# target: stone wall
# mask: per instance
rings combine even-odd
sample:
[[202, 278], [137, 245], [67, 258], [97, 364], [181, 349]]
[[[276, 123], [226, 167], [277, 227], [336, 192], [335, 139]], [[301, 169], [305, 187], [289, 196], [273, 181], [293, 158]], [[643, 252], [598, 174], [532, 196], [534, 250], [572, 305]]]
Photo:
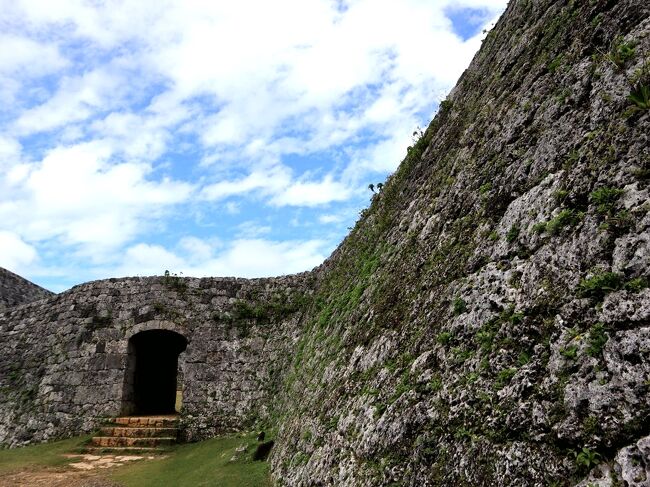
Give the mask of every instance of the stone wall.
[[[641, 85], [650, 90], [650, 3], [639, 0], [513, 0], [426, 131], [414, 145], [341, 246], [326, 263], [311, 312], [306, 315], [295, 366], [286, 383], [286, 412], [272, 456], [273, 474], [278, 485], [413, 486], [543, 486], [594, 485], [648, 486], [650, 477], [650, 241], [650, 110], [631, 96]], [[597, 462], [607, 473], [589, 472]]]
[[220, 432], [237, 430], [269, 417], [272, 412], [270, 402], [284, 376], [298, 332], [299, 309], [309, 299], [308, 276], [304, 274], [268, 279], [209, 278], [205, 279], [166, 277], [113, 279], [84, 284], [48, 299], [11, 308], [0, 315], [0, 443], [6, 447], [73, 435], [92, 430], [103, 417], [120, 415], [129, 338], [140, 331], [156, 329], [173, 330], [188, 339], [187, 349], [180, 357], [184, 385], [183, 415], [184, 435], [191, 440], [213, 436]]
[[53, 293], [1, 267], [0, 268], [0, 312], [7, 308], [21, 304], [27, 303], [39, 299], [50, 297]]
[[513, 0], [440, 111], [333, 256], [316, 273], [267, 280], [146, 278], [92, 282], [47, 300], [13, 308], [0, 317], [0, 441], [12, 445], [90, 430], [97, 418], [119, 413], [128, 338], [140, 330], [167, 328], [182, 334], [190, 341], [183, 362], [186, 400], [183, 419], [189, 440], [249, 425], [256, 418], [278, 419], [279, 433], [271, 457], [273, 478], [280, 485], [529, 486], [648, 485], [650, 428], [650, 110], [631, 96], [650, 86], [650, 5], [640, 0]]

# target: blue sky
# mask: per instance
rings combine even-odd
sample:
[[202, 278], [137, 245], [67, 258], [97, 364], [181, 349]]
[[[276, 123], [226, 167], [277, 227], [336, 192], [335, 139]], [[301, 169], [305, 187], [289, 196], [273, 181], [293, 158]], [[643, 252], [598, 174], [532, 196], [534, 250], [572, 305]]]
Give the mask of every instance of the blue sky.
[[56, 292], [88, 280], [119, 276], [162, 274], [166, 269], [183, 275], [256, 277], [300, 272], [320, 264], [343, 238], [371, 197], [367, 184], [381, 182], [398, 166], [417, 126], [425, 127], [476, 51], [484, 34], [505, 7], [506, 0], [352, 0], [298, 0], [219, 2], [164, 0], [81, 1], [0, 0], [0, 226], [0, 265]]

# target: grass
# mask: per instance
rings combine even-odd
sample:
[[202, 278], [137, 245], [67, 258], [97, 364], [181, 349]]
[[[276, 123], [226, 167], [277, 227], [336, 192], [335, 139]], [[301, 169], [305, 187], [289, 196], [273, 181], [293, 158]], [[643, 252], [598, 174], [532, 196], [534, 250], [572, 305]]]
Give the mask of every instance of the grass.
[[603, 323], [597, 323], [590, 329], [589, 336], [589, 345], [587, 349], [587, 354], [593, 357], [597, 357], [601, 355], [603, 349], [608, 339], [605, 326]]
[[650, 86], [640, 82], [633, 86], [628, 96], [628, 100], [633, 103], [632, 110], [645, 110], [650, 109]]
[[550, 235], [557, 235], [564, 227], [574, 226], [578, 224], [582, 218], [582, 214], [571, 209], [564, 209], [556, 216], [547, 222], [546, 229]]
[[517, 225], [512, 225], [506, 235], [506, 240], [508, 243], [512, 243], [516, 241], [518, 239], [520, 232], [520, 227]]
[[[165, 458], [146, 461], [140, 461], [100, 472], [126, 487], [137, 487], [165, 485], [183, 486], [256, 487], [270, 487], [269, 464], [263, 461], [252, 461], [251, 456], [257, 445], [255, 433], [216, 438], [202, 442], [180, 445], [165, 454]], [[0, 477], [10, 472], [30, 470], [38, 471], [53, 467], [60, 467], [71, 461], [62, 455], [76, 451], [89, 437], [85, 436], [55, 442], [8, 450], [0, 450]], [[243, 444], [249, 444], [248, 451], [242, 454], [237, 461], [230, 462], [237, 447]]]
[[[113, 469], [111, 477], [126, 487], [139, 487], [161, 485], [187, 486], [254, 487], [271, 486], [267, 462], [251, 461], [251, 455], [257, 443], [254, 434], [242, 436], [233, 436], [217, 438], [196, 443], [180, 445], [165, 459], [136, 463]], [[235, 449], [242, 444], [248, 444], [249, 448], [238, 461], [230, 462], [231, 457], [235, 454]]]
[[607, 293], [620, 289], [622, 285], [621, 275], [616, 273], [599, 271], [593, 274], [592, 277], [582, 279], [579, 284], [579, 294], [583, 297], [588, 297], [602, 300]]
[[0, 476], [9, 472], [34, 468], [58, 467], [70, 461], [62, 455], [70, 453], [79, 448], [91, 436], [84, 436], [64, 440], [41, 444], [20, 448], [0, 450]]
[[590, 200], [596, 205], [598, 213], [605, 214], [612, 214], [617, 201], [624, 192], [624, 190], [615, 188], [602, 187], [590, 193]]
[[453, 313], [457, 316], [466, 312], [467, 310], [467, 303], [461, 298], [455, 298], [452, 304], [453, 308]]

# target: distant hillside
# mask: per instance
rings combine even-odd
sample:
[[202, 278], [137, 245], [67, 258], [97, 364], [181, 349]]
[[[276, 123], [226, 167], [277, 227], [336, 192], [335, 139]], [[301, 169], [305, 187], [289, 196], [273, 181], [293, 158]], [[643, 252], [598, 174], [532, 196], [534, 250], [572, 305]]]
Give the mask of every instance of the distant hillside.
[[0, 267], [0, 311], [10, 307], [48, 297], [55, 294], [7, 270]]

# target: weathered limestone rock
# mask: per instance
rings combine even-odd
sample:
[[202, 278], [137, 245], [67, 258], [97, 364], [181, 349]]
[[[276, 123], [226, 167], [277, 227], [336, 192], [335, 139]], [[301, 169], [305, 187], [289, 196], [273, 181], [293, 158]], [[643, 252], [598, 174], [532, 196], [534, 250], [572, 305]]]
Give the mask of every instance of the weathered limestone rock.
[[648, 201], [650, 110], [635, 106], [628, 96], [639, 79], [650, 87], [650, 6], [638, 0], [580, 2], [513, 0], [426, 132], [374, 200], [350, 235], [323, 267], [315, 293], [316, 306], [305, 318], [298, 363], [286, 384], [285, 417], [272, 458], [274, 477], [279, 485], [438, 485], [535, 486], [579, 484], [596, 464], [619, 474], [618, 479], [648, 485], [642, 472], [649, 459], [637, 443], [647, 436], [650, 422], [650, 288], [650, 205]]
[[650, 84], [650, 3], [639, 0], [513, 0], [429, 127], [335, 253], [315, 272], [269, 280], [137, 278], [91, 282], [49, 299], [14, 307], [0, 314], [0, 441], [13, 446], [90, 430], [97, 418], [120, 413], [129, 338], [141, 330], [164, 329], [178, 332], [189, 341], [181, 362], [184, 387], [183, 423], [188, 440], [267, 421], [281, 428], [271, 451], [272, 475], [278, 485], [528, 486], [649, 485], [650, 365], [650, 110], [631, 95]]
[[49, 297], [53, 295], [53, 293], [5, 269], [0, 267], [0, 312], [7, 308], [32, 301]]
[[309, 298], [308, 276], [303, 274], [269, 279], [200, 279], [169, 277], [113, 279], [88, 283], [47, 299], [9, 309], [0, 315], [0, 391], [0, 443], [11, 446], [76, 434], [93, 429], [102, 417], [118, 416], [123, 407], [128, 338], [144, 330], [172, 330], [184, 336], [189, 342], [180, 359], [183, 376], [183, 435], [191, 440], [209, 437], [221, 432], [241, 429], [269, 416], [271, 403], [281, 384], [297, 337], [301, 303]]

